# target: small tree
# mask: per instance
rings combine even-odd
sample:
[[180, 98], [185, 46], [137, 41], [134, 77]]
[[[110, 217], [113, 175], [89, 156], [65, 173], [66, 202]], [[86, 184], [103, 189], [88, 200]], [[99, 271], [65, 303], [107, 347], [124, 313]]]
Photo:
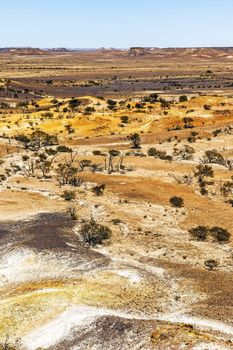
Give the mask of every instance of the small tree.
[[81, 105], [81, 101], [76, 98], [74, 98], [70, 100], [69, 103], [69, 108], [73, 111], [78, 107]]
[[138, 133], [133, 133], [135, 134], [130, 135], [130, 140], [132, 144], [132, 148], [136, 149], [140, 149], [141, 147], [141, 141], [140, 137]]
[[108, 165], [108, 173], [110, 174], [112, 173], [114, 169], [113, 168], [113, 160], [114, 158], [119, 156], [120, 155], [120, 151], [116, 150], [112, 149], [114, 150], [109, 150]]
[[104, 169], [107, 170], [107, 154], [103, 153], [99, 150], [94, 150], [93, 153], [93, 155], [98, 156], [102, 156], [104, 160]]
[[68, 184], [70, 184], [72, 185], [75, 178], [76, 173], [77, 175], [78, 170], [75, 166], [74, 168], [70, 163], [60, 163], [59, 162], [58, 167], [56, 170], [56, 176], [60, 186]]
[[187, 145], [183, 145], [185, 146], [181, 149], [179, 149], [175, 148], [174, 151], [173, 155], [179, 157], [177, 158], [181, 158], [183, 160], [191, 160], [193, 159], [193, 155], [195, 152], [194, 148]]
[[109, 110], [114, 110], [117, 104], [117, 102], [111, 99], [108, 99], [107, 102], [107, 106]]
[[37, 169], [38, 165], [36, 159], [30, 158], [25, 162], [24, 163], [23, 167], [22, 165], [22, 170], [25, 176], [30, 177], [34, 177], [36, 169]]
[[39, 162], [38, 160], [37, 166], [39, 170], [41, 170], [43, 178], [47, 178], [50, 172], [51, 168], [52, 162], [48, 160], [40, 160]]
[[223, 165], [225, 164], [225, 162], [224, 158], [220, 153], [215, 150], [207, 150], [203, 159], [203, 162], [206, 163], [216, 164]]
[[221, 181], [220, 186], [220, 190], [221, 194], [223, 197], [227, 197], [231, 194], [233, 193], [233, 181], [229, 181], [222, 183]]
[[85, 160], [81, 160], [79, 163], [81, 171], [83, 171], [86, 169], [84, 168], [90, 167], [92, 162], [90, 161], [92, 160], [83, 159]]
[[196, 167], [196, 171], [194, 172], [194, 176], [197, 177], [198, 181], [199, 182], [203, 182], [203, 181], [206, 177], [210, 177], [213, 178], [214, 176], [214, 172], [211, 166], [201, 164]]

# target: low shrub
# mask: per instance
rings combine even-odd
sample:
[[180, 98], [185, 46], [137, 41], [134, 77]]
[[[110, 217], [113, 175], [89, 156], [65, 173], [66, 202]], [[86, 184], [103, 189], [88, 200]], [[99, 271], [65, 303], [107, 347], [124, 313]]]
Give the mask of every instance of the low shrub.
[[224, 242], [229, 241], [230, 237], [230, 233], [227, 230], [220, 227], [214, 227], [209, 230], [209, 231], [212, 236], [218, 241], [220, 242]]
[[90, 246], [94, 246], [98, 244], [100, 244], [105, 240], [109, 238], [111, 234], [111, 230], [106, 226], [96, 223], [96, 222], [93, 218], [89, 221], [83, 223], [80, 230], [80, 235], [84, 241], [84, 242], [89, 244]]
[[74, 198], [75, 200], [75, 192], [73, 191], [64, 191], [62, 195], [61, 196], [64, 200], [69, 201], [73, 200]]
[[103, 195], [106, 185], [104, 184], [100, 184], [102, 185], [97, 185], [92, 188], [93, 193], [97, 195], [98, 196], [99, 196]]
[[77, 212], [78, 210], [76, 205], [72, 205], [68, 207], [66, 211], [68, 215], [69, 215], [72, 220], [77, 220], [78, 218]]
[[207, 239], [208, 233], [208, 227], [202, 226], [198, 226], [189, 230], [190, 234], [196, 238], [197, 240], [201, 241], [205, 241]]
[[212, 270], [218, 266], [218, 262], [217, 261], [213, 259], [208, 259], [210, 260], [206, 260], [204, 263], [206, 267], [210, 270]]
[[173, 207], [175, 207], [179, 208], [183, 207], [184, 203], [184, 201], [181, 197], [173, 196], [175, 197], [171, 197], [169, 201]]
[[121, 223], [122, 221], [119, 219], [113, 219], [111, 220], [114, 225], [117, 225]]
[[57, 152], [66, 153], [71, 153], [72, 151], [72, 149], [71, 148], [64, 145], [60, 145], [56, 148]]

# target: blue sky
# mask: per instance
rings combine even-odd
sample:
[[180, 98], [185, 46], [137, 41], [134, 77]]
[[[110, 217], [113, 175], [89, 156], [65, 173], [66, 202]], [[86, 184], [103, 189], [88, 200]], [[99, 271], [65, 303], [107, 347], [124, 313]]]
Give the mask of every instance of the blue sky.
[[222, 46], [233, 46], [233, 0], [1, 0], [0, 13], [0, 47], [15, 46], [89, 48], [102, 47], [157, 46], [161, 47]]

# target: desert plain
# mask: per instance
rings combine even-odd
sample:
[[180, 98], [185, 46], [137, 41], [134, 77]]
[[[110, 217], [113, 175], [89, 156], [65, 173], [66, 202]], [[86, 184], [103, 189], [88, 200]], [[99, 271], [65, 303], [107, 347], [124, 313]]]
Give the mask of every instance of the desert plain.
[[233, 220], [233, 48], [175, 49], [132, 48], [128, 50], [103, 49], [84, 51], [26, 49], [0, 49], [0, 295], [0, 349], [18, 350], [98, 350], [233, 349]]

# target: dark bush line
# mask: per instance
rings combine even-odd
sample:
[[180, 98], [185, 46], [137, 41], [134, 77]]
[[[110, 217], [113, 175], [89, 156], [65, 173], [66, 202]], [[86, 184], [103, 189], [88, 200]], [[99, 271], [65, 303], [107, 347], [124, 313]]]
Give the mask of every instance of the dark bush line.
[[230, 238], [231, 235], [230, 234], [227, 230], [220, 227], [216, 227], [216, 226], [211, 228], [204, 226], [198, 226], [189, 230], [189, 233], [199, 241], [206, 241], [209, 235], [213, 237], [217, 242], [228, 242]]

